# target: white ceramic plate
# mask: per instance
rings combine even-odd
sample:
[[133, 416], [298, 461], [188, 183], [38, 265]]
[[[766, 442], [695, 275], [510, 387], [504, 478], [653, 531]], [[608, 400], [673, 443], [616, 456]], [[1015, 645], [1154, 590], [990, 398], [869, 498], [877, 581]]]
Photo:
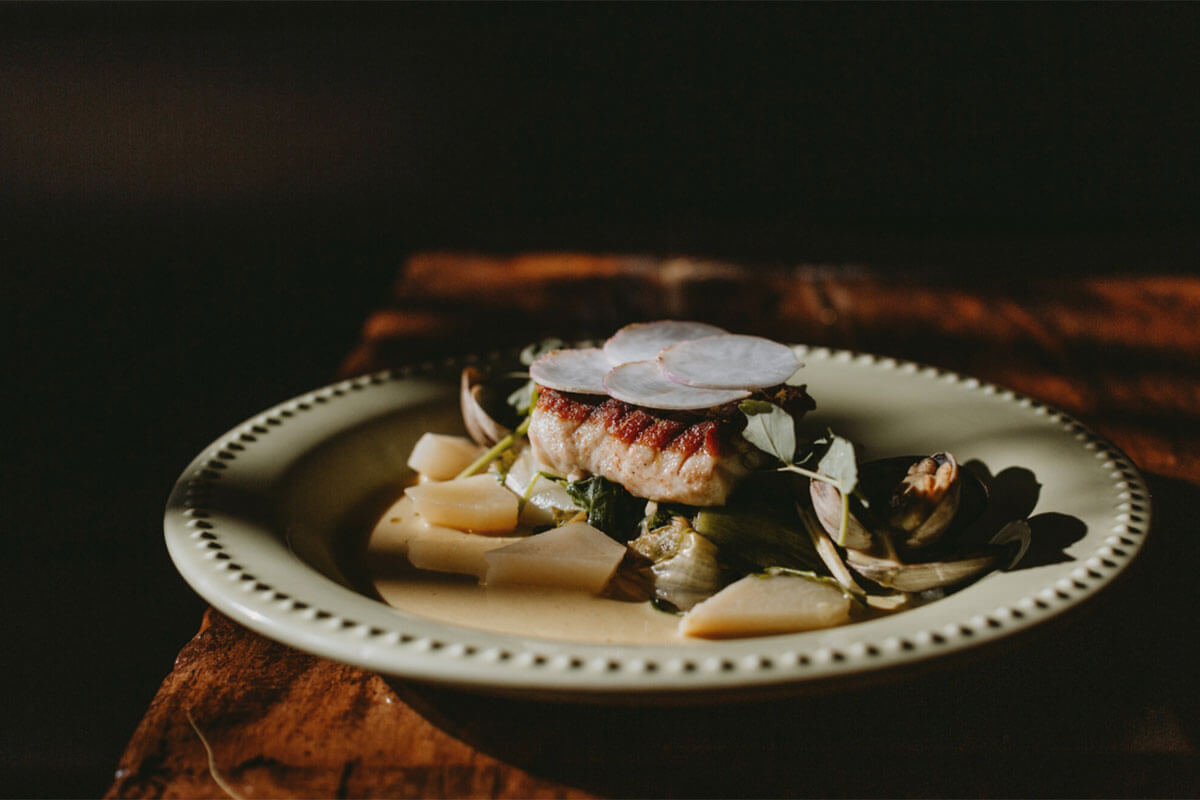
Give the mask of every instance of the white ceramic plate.
[[404, 483], [406, 457], [421, 432], [457, 430], [457, 363], [443, 363], [378, 374], [333, 385], [282, 404], [234, 428], [194, 460], [177, 482], [165, 513], [165, 533], [170, 555], [187, 582], [212, 605], [248, 628], [295, 648], [392, 676], [488, 692], [587, 699], [689, 698], [809, 688], [845, 678], [862, 678], [986, 645], [1059, 615], [1108, 585], [1142, 547], [1149, 526], [1150, 500], [1143, 478], [1119, 449], [1059, 411], [976, 379], [877, 356], [798, 347], [807, 366], [802, 375], [819, 407], [807, 420], [816, 430], [827, 425], [867, 447], [866, 458], [948, 449], [963, 462], [980, 462], [993, 474], [1017, 475], [1036, 490], [1035, 531], [1051, 530], [1066, 547], [1034, 565], [990, 575], [949, 597], [900, 614], [824, 631], [682, 645], [616, 645], [584, 644], [470, 629], [402, 613], [358, 590], [349, 552]]

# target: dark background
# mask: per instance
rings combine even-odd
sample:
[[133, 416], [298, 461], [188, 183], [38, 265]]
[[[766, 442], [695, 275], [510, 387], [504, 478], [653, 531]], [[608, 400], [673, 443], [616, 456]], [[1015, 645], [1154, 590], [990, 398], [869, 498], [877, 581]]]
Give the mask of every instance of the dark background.
[[224, 431], [265, 407], [327, 382], [407, 253], [432, 247], [498, 251], [564, 248], [705, 255], [761, 262], [869, 263], [881, 269], [936, 269], [949, 281], [1088, 271], [1194, 271], [1197, 267], [1197, 4], [397, 5], [0, 4], [0, 263], [8, 370], [3, 485], [3, 727], [0, 731], [0, 792], [12, 796], [95, 796], [107, 787], [124, 744], [204, 607], [176, 575], [161, 543], [161, 511], [171, 484], [193, 456]]

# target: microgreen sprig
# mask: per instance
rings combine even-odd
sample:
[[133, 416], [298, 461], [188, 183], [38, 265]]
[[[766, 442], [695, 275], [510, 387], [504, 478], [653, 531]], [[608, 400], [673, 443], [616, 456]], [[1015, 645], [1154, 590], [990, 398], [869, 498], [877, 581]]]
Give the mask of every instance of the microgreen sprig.
[[853, 444], [845, 438], [829, 433], [828, 446], [818, 463], [815, 471], [799, 465], [796, 458], [795, 420], [784, 409], [768, 401], [751, 399], [739, 403], [739, 408], [746, 417], [747, 423], [742, 435], [751, 444], [777, 459], [782, 464], [778, 471], [789, 471], [812, 479], [826, 482], [836, 487], [842, 498], [842, 515], [838, 542], [844, 541], [849, 521], [849, 502], [858, 485], [857, 462]]
[[518, 427], [502, 438], [488, 450], [457, 475], [456, 479], [469, 477], [482, 471], [497, 458], [511, 448], [527, 434], [530, 425], [532, 408], [536, 403], [537, 390], [535, 385], [531, 392], [530, 402], [524, 417]]
[[[528, 379], [506, 398], [506, 402], [522, 415], [528, 414], [536, 399], [535, 389], [536, 385], [532, 379]], [[519, 357], [520, 362], [527, 367], [543, 355], [563, 347], [565, 342], [556, 338], [548, 338], [534, 344], [529, 345], [522, 350]], [[528, 370], [509, 373], [507, 377], [528, 378]]]

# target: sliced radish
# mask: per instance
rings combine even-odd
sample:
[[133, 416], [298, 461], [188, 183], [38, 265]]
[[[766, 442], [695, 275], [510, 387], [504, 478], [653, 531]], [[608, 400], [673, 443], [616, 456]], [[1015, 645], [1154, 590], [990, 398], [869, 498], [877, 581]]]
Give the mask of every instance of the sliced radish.
[[613, 366], [634, 362], [654, 359], [665, 348], [679, 342], [726, 333], [723, 329], [709, 324], [688, 321], [663, 320], [654, 322], [630, 324], [620, 329], [607, 340], [603, 346], [604, 354]]
[[555, 350], [541, 357], [532, 364], [529, 371], [531, 379], [537, 383], [550, 388], [565, 392], [593, 394], [605, 394], [604, 377], [612, 366], [599, 348], [574, 349]]
[[710, 389], [755, 389], [778, 385], [786, 381], [802, 366], [793, 350], [785, 345], [761, 337], [732, 334], [724, 334], [686, 341], [668, 347], [660, 353], [657, 360], [662, 371], [670, 380], [694, 387]]
[[627, 363], [613, 368], [605, 378], [604, 385], [607, 392], [611, 397], [630, 404], [665, 410], [690, 410], [705, 409], [747, 398], [751, 392], [744, 390], [710, 389], [687, 386], [671, 380], [662, 373], [654, 360]]

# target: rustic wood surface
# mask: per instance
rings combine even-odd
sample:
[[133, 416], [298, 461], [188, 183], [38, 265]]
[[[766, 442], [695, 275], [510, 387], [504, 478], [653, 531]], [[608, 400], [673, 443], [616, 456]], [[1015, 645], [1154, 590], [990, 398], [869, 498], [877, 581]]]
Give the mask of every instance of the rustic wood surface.
[[399, 275], [390, 298], [364, 323], [362, 341], [345, 360], [343, 376], [450, 354], [508, 347], [550, 334], [574, 338], [600, 337], [631, 320], [684, 316], [786, 340], [879, 353], [973, 374], [1059, 407], [1116, 442], [1146, 473], [1153, 496], [1153, 530], [1143, 554], [1111, 588], [1061, 620], [967, 660], [951, 660], [875, 685], [849, 687], [782, 700], [688, 708], [591, 707], [489, 698], [395, 681], [295, 651], [259, 637], [211, 610], [158, 692], [120, 761], [108, 797], [317, 797], [866, 796], [1194, 796], [1200, 793], [1200, 690], [1195, 679], [1194, 623], [1200, 550], [1195, 511], [1200, 501], [1200, 278], [1165, 274], [1008, 278], [956, 283], [936, 274], [889, 274], [864, 267], [743, 266], [686, 259], [558, 254], [491, 257], [433, 252], [413, 257]]

